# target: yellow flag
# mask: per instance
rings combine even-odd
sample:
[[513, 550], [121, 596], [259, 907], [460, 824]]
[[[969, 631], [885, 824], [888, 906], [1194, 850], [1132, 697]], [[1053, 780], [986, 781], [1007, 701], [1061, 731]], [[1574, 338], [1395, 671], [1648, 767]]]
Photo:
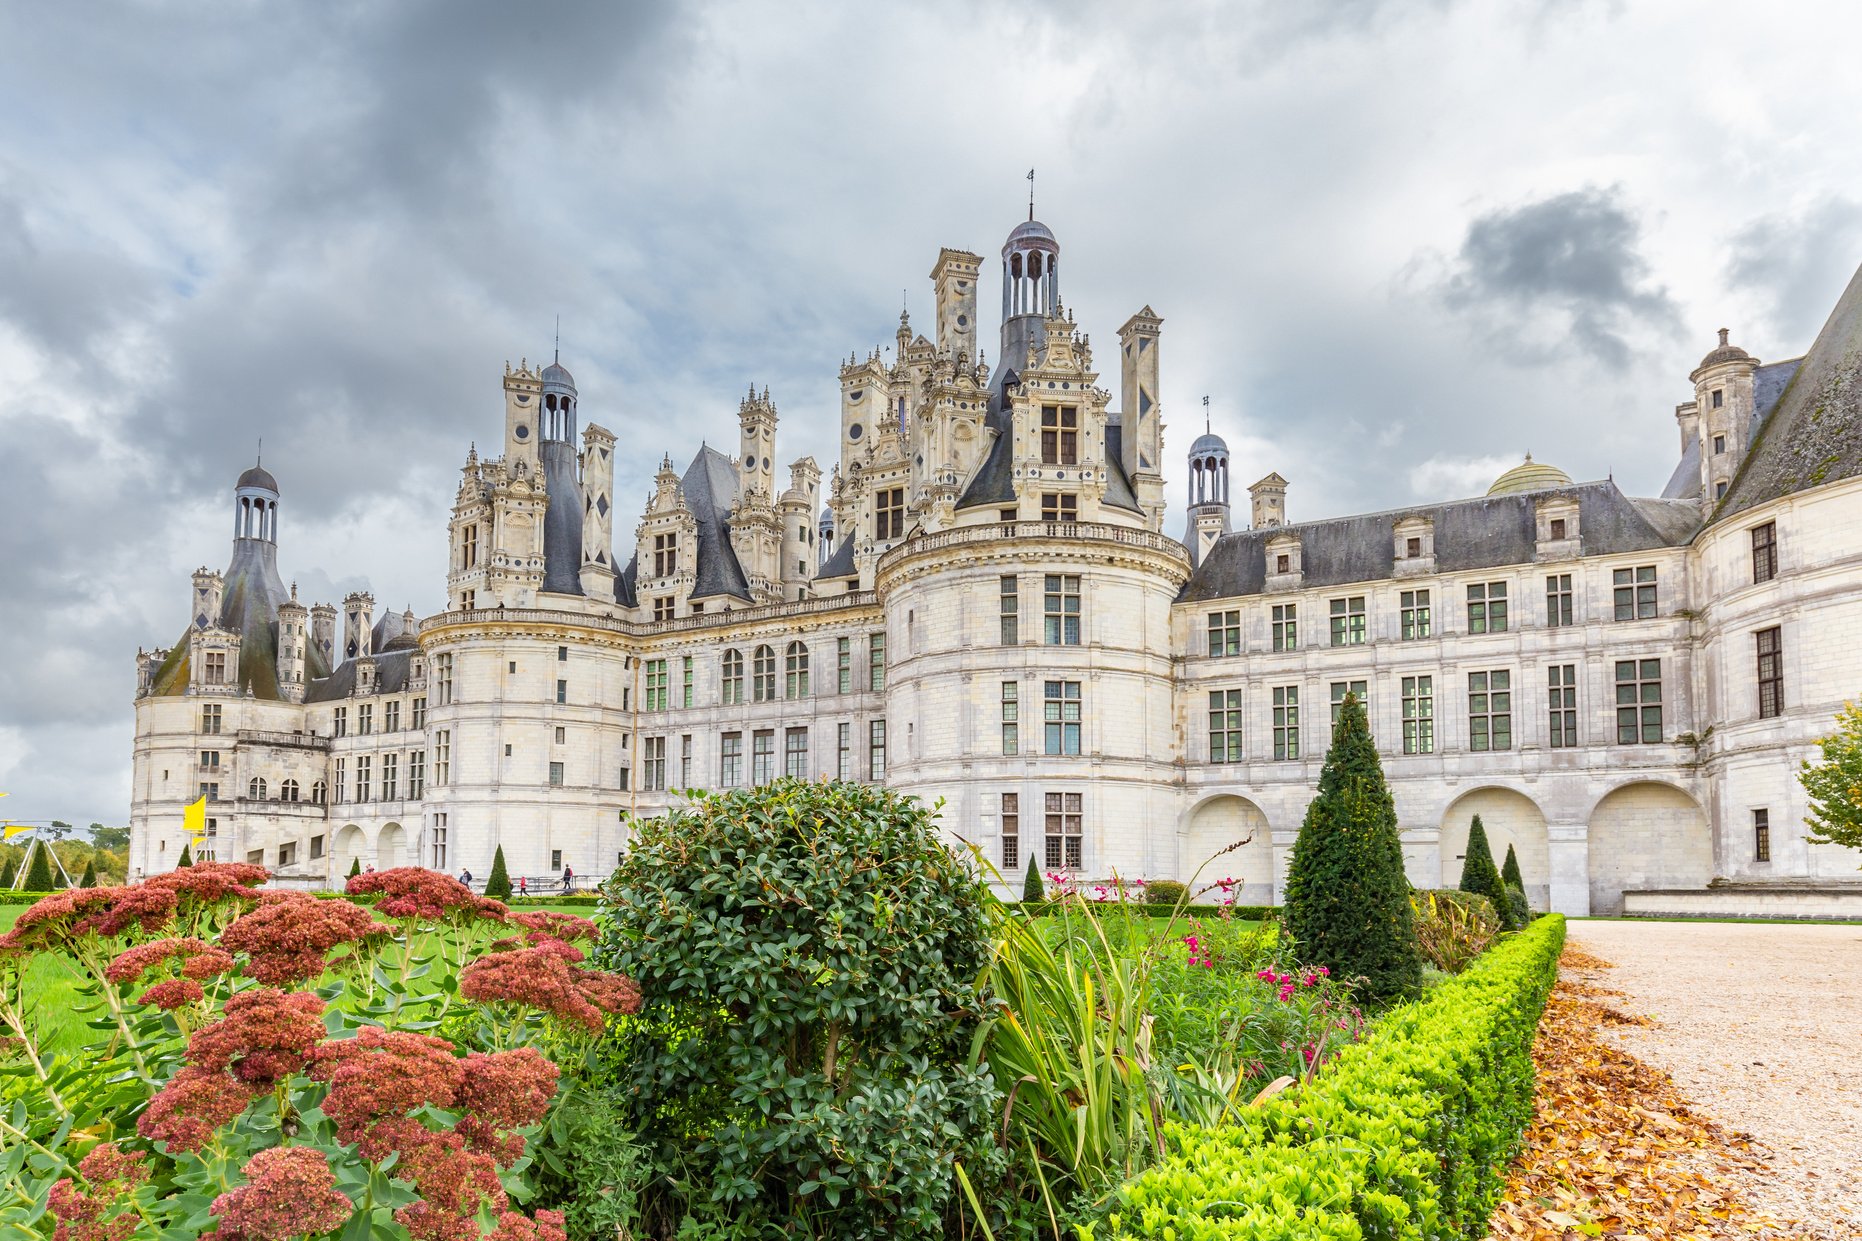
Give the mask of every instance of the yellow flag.
[[33, 830], [32, 825], [22, 824], [13, 824], [4, 826], [3, 833], [0, 838], [10, 839], [16, 835]]
[[184, 830], [195, 836], [205, 835], [206, 817], [206, 796], [202, 795], [197, 801], [187, 806], [184, 811]]

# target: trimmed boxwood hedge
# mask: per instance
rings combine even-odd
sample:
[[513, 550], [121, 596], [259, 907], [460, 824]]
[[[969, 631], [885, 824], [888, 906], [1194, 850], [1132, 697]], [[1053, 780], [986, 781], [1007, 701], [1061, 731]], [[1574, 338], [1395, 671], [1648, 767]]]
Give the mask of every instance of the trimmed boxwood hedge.
[[1192, 1241], [1222, 1239], [1364, 1239], [1483, 1238], [1506, 1171], [1531, 1115], [1534, 1083], [1530, 1054], [1536, 1026], [1555, 979], [1565, 920], [1554, 914], [1501, 941], [1463, 974], [1438, 984], [1424, 999], [1387, 1012], [1364, 1042], [1343, 1051], [1312, 1086], [1283, 1091], [1219, 1130], [1172, 1126], [1169, 1157], [1122, 1188], [1105, 1225], [1083, 1227], [1082, 1238], [1137, 1237]]

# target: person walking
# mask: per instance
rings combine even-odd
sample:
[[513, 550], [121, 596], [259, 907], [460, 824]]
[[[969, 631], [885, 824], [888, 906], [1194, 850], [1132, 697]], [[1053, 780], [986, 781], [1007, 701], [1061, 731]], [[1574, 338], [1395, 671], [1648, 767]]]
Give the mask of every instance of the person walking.
[[573, 890], [574, 878], [574, 874], [572, 868], [565, 863], [562, 874], [562, 889], [565, 893]]
[[518, 882], [518, 892], [520, 896], [527, 896], [527, 876], [520, 876]]
[[472, 874], [469, 869], [462, 869], [460, 880], [464, 885], [470, 888], [474, 881]]

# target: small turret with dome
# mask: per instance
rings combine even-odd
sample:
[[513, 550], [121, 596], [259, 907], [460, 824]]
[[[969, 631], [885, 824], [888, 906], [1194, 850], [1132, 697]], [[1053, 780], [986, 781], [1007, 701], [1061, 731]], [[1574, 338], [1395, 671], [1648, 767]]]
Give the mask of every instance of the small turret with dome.
[[1558, 488], [1572, 485], [1572, 478], [1562, 470], [1552, 465], [1534, 461], [1529, 451], [1521, 464], [1511, 468], [1498, 477], [1485, 493], [1489, 496], [1495, 496]]
[[1204, 397], [1205, 432], [1194, 441], [1189, 452], [1190, 478], [1189, 482], [1188, 527], [1185, 542], [1190, 551], [1192, 564], [1199, 563], [1216, 541], [1230, 530], [1230, 504], [1229, 451], [1225, 441], [1214, 433], [1208, 419], [1208, 398]]

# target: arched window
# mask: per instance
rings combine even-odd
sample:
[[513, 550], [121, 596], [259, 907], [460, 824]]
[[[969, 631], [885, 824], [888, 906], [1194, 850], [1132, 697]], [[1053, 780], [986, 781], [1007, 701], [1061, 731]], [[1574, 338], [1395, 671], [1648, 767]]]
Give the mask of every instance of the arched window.
[[312, 785], [311, 800], [313, 804], [322, 805], [326, 803], [327, 797], [327, 787], [324, 781], [319, 780]]
[[288, 778], [281, 783], [280, 790], [280, 801], [295, 803], [300, 800], [300, 786], [296, 780]]
[[760, 702], [773, 700], [776, 696], [775, 656], [772, 648], [766, 644], [755, 648], [753, 668], [753, 697], [755, 701]]
[[727, 705], [744, 703], [744, 667], [742, 653], [734, 648], [724, 652], [722, 664], [722, 702]]
[[785, 658], [785, 697], [789, 699], [803, 699], [809, 695], [809, 654], [806, 646], [801, 641], [793, 641], [787, 646]]
[[262, 777], [254, 777], [249, 782], [248, 797], [253, 800], [265, 800], [267, 793], [267, 783]]

